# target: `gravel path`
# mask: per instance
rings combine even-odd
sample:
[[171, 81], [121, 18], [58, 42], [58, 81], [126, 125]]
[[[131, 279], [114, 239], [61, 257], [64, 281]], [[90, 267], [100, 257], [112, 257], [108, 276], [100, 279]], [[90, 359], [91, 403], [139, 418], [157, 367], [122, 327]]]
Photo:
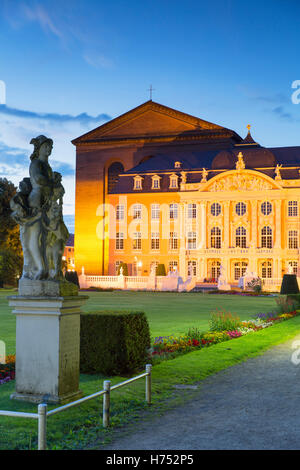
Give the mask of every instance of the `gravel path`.
[[300, 334], [294, 339], [273, 348], [262, 355], [227, 369], [209, 377], [199, 384], [199, 390], [193, 393], [193, 399], [161, 416], [157, 416], [135, 426], [135, 430], [125, 437], [121, 435], [103, 449], [112, 450], [187, 450], [210, 449], [300, 449], [300, 365], [294, 365], [291, 360], [292, 355], [296, 350], [291, 347], [295, 340], [299, 341], [298, 349], [300, 350]]

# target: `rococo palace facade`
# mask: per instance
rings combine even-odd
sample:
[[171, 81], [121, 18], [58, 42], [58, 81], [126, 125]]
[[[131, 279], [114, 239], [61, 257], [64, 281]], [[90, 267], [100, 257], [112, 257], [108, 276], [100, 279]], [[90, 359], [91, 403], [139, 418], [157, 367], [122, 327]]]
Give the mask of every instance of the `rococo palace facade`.
[[157, 264], [164, 264], [167, 272], [177, 270], [183, 278], [194, 277], [198, 283], [216, 281], [222, 267], [228, 282], [235, 286], [247, 269], [261, 277], [266, 285], [277, 291], [284, 273], [291, 272], [298, 274], [299, 261], [300, 147], [265, 148], [252, 138], [249, 125], [246, 138], [242, 138], [234, 131], [175, 110], [151, 100], [74, 140], [77, 152], [76, 169], [75, 253], [76, 269], [90, 275], [116, 275], [121, 263], [127, 263], [129, 276], [149, 276]]

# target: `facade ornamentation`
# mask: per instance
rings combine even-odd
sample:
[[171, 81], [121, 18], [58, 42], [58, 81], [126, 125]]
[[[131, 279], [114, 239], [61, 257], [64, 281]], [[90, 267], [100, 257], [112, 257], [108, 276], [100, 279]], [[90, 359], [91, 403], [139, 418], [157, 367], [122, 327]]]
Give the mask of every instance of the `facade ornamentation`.
[[224, 191], [242, 191], [269, 190], [273, 189], [273, 186], [263, 178], [252, 175], [248, 175], [247, 173], [238, 173], [236, 174], [231, 174], [223, 177], [212, 183], [208, 190], [213, 192]]
[[241, 170], [245, 169], [245, 164], [243, 159], [243, 155], [242, 152], [239, 152], [238, 157], [238, 159], [236, 163], [236, 169], [237, 171], [241, 171]]

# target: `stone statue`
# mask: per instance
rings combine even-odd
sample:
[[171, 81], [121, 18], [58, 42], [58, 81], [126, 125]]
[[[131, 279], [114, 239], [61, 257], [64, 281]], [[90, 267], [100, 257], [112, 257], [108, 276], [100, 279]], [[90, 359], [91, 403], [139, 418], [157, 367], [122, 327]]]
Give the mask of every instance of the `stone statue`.
[[282, 165], [277, 164], [276, 168], [275, 169], [275, 180], [279, 180], [283, 179], [281, 177], [280, 170], [282, 167]]
[[218, 290], [231, 290], [231, 286], [227, 281], [226, 273], [225, 269], [222, 264], [220, 267], [220, 274], [218, 278]]
[[24, 178], [19, 184], [19, 190], [10, 202], [13, 218], [20, 226], [20, 236], [23, 250], [24, 264], [21, 280], [29, 280], [36, 281], [63, 280], [62, 265], [62, 256], [69, 233], [64, 223], [62, 212], [64, 189], [61, 182], [61, 174], [53, 171], [48, 162], [49, 157], [52, 151], [53, 140], [41, 135], [33, 139], [29, 142], [34, 145], [34, 150], [30, 158], [31, 162], [29, 169], [30, 178]]
[[204, 168], [203, 167], [202, 174], [202, 179], [201, 181], [202, 183], [207, 182], [207, 177], [208, 173], [206, 169]]

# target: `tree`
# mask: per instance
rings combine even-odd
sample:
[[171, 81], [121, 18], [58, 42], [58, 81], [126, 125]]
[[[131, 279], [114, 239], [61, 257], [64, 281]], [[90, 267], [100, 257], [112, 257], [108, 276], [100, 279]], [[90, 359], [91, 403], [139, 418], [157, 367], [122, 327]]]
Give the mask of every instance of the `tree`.
[[158, 264], [157, 268], [156, 269], [156, 275], [159, 276], [166, 276], [166, 272], [165, 265], [163, 264]]
[[4, 178], [0, 178], [0, 286], [4, 284], [15, 284], [18, 275], [20, 275], [22, 271], [23, 257], [18, 224], [11, 217], [10, 201], [16, 192], [16, 188], [13, 183]]

